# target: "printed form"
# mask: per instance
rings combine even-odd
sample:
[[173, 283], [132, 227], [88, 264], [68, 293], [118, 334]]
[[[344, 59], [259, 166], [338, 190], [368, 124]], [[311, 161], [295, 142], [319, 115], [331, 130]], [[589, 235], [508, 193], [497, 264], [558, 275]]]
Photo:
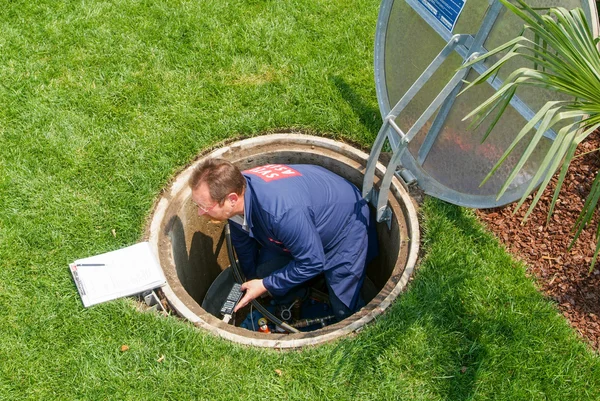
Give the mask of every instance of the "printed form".
[[143, 242], [135, 245], [107, 253], [78, 260], [70, 265], [70, 269], [84, 305], [86, 307], [110, 300], [139, 293], [162, 286], [166, 281], [161, 268], [148, 242]]

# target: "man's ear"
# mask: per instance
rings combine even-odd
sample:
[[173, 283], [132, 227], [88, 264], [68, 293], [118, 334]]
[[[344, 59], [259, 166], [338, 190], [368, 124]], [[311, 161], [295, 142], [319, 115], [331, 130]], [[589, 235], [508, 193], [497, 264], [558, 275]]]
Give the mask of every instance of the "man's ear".
[[232, 202], [237, 202], [239, 198], [239, 195], [235, 193], [231, 193], [226, 197]]

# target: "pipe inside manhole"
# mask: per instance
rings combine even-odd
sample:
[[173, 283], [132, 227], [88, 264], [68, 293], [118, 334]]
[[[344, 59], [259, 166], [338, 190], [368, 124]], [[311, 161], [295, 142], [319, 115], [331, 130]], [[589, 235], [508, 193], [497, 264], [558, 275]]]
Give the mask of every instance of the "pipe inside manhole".
[[[345, 320], [314, 331], [289, 334], [267, 334], [248, 330], [225, 323], [201, 307], [210, 286], [229, 265], [223, 231], [224, 223], [213, 222], [205, 218], [200, 218], [192, 201], [188, 182], [193, 169], [206, 158], [217, 157], [227, 159], [243, 170], [266, 164], [313, 164], [322, 166], [348, 180], [361, 188], [368, 155], [352, 146], [325, 138], [300, 134], [272, 134], [239, 141], [223, 147], [202, 156], [179, 174], [157, 203], [148, 230], [149, 240], [158, 256], [167, 281], [163, 291], [171, 307], [181, 316], [203, 329], [234, 342], [248, 345], [277, 348], [292, 348], [318, 344], [347, 335], [358, 330], [377, 316], [384, 312], [405, 287], [416, 263], [419, 245], [419, 231], [416, 211], [406, 190], [395, 177], [392, 182], [388, 204], [393, 213], [390, 229], [387, 223], [378, 223], [379, 255], [367, 268], [367, 277], [375, 288], [366, 306]], [[376, 176], [382, 177], [386, 168], [378, 163]]]

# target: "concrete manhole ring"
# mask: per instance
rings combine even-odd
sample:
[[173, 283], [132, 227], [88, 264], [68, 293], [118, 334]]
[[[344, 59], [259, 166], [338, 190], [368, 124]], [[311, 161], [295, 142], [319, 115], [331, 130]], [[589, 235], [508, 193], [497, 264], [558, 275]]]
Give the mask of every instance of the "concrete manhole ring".
[[[419, 247], [419, 228], [415, 207], [403, 185], [395, 177], [390, 191], [389, 207], [394, 211], [390, 230], [385, 222], [377, 225], [380, 248], [380, 256], [367, 268], [367, 275], [378, 291], [376, 296], [361, 310], [343, 321], [314, 331], [292, 334], [263, 334], [226, 324], [200, 307], [209, 287], [221, 271], [229, 265], [223, 237], [223, 224], [199, 218], [192, 202], [188, 181], [194, 168], [206, 158], [217, 157], [226, 159], [237, 165], [242, 170], [265, 164], [315, 164], [320, 165], [344, 177], [360, 188], [368, 155], [347, 144], [316, 136], [286, 133], [260, 136], [236, 142], [212, 151], [197, 160], [178, 174], [157, 203], [146, 231], [150, 243], [159, 258], [167, 283], [162, 289], [169, 304], [180, 316], [209, 332], [237, 343], [255, 346], [277, 348], [292, 348], [318, 344], [342, 337], [356, 331], [385, 311], [406, 286], [416, 263]], [[379, 163], [376, 176], [382, 177], [386, 168]]]

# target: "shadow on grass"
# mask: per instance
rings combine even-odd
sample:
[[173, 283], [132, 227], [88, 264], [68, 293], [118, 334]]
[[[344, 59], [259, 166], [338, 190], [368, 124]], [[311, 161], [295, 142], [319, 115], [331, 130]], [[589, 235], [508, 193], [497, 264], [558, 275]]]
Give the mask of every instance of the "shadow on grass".
[[371, 133], [375, 135], [377, 134], [382, 124], [382, 121], [379, 109], [369, 106], [351, 87], [344, 79], [338, 76], [331, 76], [330, 79], [340, 93], [342, 97], [350, 106], [359, 119], [363, 126]]

